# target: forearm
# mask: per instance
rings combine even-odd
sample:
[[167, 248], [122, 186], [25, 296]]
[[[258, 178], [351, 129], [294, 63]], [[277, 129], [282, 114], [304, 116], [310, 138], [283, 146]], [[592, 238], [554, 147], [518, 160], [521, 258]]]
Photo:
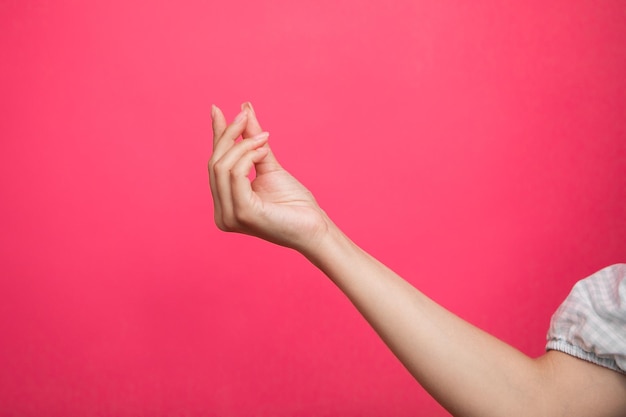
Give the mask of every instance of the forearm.
[[304, 254], [317, 266], [342, 290], [414, 377], [445, 407], [456, 416], [497, 416], [534, 415], [535, 411], [528, 407], [541, 408], [538, 402], [543, 374], [535, 361], [504, 343], [466, 322], [438, 305], [382, 264], [360, 249], [336, 228], [332, 227], [326, 239], [312, 251]]

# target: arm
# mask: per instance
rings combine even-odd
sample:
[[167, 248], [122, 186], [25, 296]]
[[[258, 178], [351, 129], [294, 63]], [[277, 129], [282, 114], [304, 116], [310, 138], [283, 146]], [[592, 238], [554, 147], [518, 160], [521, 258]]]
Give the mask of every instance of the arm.
[[[213, 107], [214, 150], [209, 165], [211, 188], [214, 196], [216, 224], [223, 230], [250, 234], [298, 250], [327, 275], [346, 295], [415, 378], [435, 399], [456, 416], [624, 416], [626, 408], [626, 378], [615, 372], [579, 360], [558, 352], [550, 352], [538, 359], [532, 359], [504, 343], [464, 321], [435, 303], [400, 277], [362, 250], [338, 229], [319, 207], [311, 194], [279, 165], [269, 147], [251, 107], [245, 104], [242, 112], [231, 125], [227, 124], [220, 110]], [[256, 170], [256, 178], [251, 183], [247, 177], [253, 166]], [[240, 134], [245, 140], [236, 142]]]

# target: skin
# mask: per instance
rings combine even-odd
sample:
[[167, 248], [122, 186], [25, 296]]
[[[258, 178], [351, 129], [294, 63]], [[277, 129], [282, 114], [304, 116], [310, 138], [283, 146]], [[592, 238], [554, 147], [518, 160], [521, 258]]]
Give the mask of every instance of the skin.
[[[443, 406], [455, 416], [525, 416], [612, 417], [626, 416], [626, 376], [557, 351], [550, 351], [538, 358], [531, 358], [458, 317], [437, 304], [357, 246], [337, 227], [319, 206], [310, 192], [280, 165], [269, 147], [269, 135], [263, 131], [250, 103], [244, 103], [240, 114], [229, 125], [220, 109], [213, 105], [213, 152], [209, 162], [209, 174], [216, 226], [224, 231], [248, 234], [298, 251], [326, 274], [350, 300], [419, 383]], [[249, 175], [254, 167], [257, 174], [251, 182]]]

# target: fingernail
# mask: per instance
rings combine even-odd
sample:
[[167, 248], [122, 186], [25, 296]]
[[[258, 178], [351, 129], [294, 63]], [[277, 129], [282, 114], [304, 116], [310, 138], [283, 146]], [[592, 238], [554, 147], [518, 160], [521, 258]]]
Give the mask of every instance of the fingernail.
[[246, 102], [241, 105], [242, 110], [249, 109], [254, 115], [254, 110], [252, 105], [251, 102]]
[[267, 139], [269, 136], [269, 132], [263, 132], [261, 133], [256, 135], [250, 138], [252, 140], [256, 142], [260, 142]]
[[217, 108], [216, 105], [212, 104], [211, 109], [211, 115], [212, 119], [214, 119], [216, 115]]
[[243, 111], [237, 115], [234, 120], [234, 123], [239, 123], [243, 121], [247, 116], [247, 113], [244, 111]]

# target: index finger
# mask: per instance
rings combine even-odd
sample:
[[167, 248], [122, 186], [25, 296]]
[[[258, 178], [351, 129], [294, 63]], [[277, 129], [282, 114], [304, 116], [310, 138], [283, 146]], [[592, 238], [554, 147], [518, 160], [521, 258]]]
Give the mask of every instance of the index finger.
[[212, 119], [213, 141], [213, 148], [215, 148], [215, 145], [220, 137], [222, 136], [227, 126], [226, 120], [222, 112], [216, 105], [212, 105], [211, 114]]

